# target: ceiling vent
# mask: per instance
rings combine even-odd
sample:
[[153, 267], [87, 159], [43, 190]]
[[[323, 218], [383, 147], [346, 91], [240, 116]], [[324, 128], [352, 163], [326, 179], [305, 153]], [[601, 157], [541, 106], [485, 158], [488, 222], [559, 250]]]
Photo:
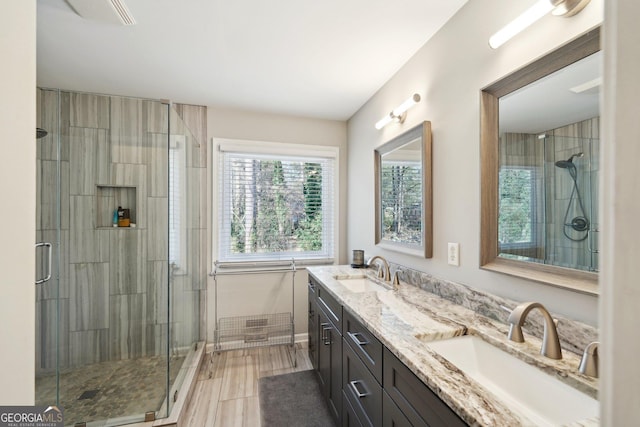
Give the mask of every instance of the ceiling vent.
[[136, 22], [125, 4], [124, 0], [65, 0], [78, 15], [86, 19], [102, 22], [128, 26], [137, 24]]

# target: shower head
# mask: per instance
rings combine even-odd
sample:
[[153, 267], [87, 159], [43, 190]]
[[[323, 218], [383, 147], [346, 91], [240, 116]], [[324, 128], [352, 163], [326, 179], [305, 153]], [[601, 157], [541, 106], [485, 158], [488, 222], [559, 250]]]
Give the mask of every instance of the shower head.
[[584, 156], [584, 153], [582, 152], [578, 152], [580, 153], [573, 154], [568, 160], [568, 162], [572, 162], [575, 157], [580, 158]]
[[44, 129], [40, 128], [36, 128], [36, 139], [40, 139], [46, 136], [47, 136], [48, 132]]
[[584, 153], [583, 152], [579, 152], [570, 156], [571, 157], [567, 160], [563, 160], [555, 162], [556, 167], [568, 169], [566, 168], [575, 168], [575, 164], [573, 163], [573, 159], [577, 157], [578, 158], [583, 157]]

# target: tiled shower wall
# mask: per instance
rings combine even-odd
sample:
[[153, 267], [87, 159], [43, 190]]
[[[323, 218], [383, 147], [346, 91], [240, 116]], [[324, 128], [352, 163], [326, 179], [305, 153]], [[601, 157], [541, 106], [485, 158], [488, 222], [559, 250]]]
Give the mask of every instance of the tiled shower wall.
[[[37, 237], [40, 241], [57, 242], [59, 233], [59, 247], [54, 246], [53, 278], [59, 276], [59, 290], [55, 279], [37, 287], [37, 315], [36, 372], [50, 371], [55, 368], [57, 356], [61, 368], [77, 366], [109, 360], [166, 354], [167, 346], [174, 350], [187, 346], [200, 338], [201, 306], [204, 302], [206, 263], [202, 249], [206, 233], [206, 178], [206, 107], [178, 106], [178, 114], [168, 114], [167, 106], [155, 101], [113, 96], [38, 90], [38, 126], [46, 129], [50, 135], [38, 141], [38, 186]], [[179, 196], [189, 215], [182, 219], [181, 233], [185, 234], [185, 263], [173, 275], [168, 272], [168, 173], [167, 130], [170, 119], [172, 135], [181, 134], [186, 142], [183, 171], [187, 191]], [[119, 205], [130, 209], [136, 228], [112, 228], [111, 223], [112, 212]], [[59, 173], [61, 183], [60, 200], [56, 194], [56, 178]], [[39, 256], [38, 275], [42, 275], [45, 256]], [[56, 230], [58, 203], [60, 208], [60, 231]], [[168, 297], [171, 296], [171, 316], [168, 315]], [[59, 151], [56, 142], [58, 132], [61, 140]], [[169, 342], [168, 327], [173, 331]], [[60, 345], [56, 350], [56, 334]]]
[[[597, 232], [593, 232], [589, 238], [579, 242], [570, 241], [563, 235], [564, 218], [573, 187], [573, 182], [567, 170], [556, 167], [555, 161], [566, 160], [575, 153], [584, 152], [584, 157], [574, 159], [578, 173], [578, 185], [592, 230], [598, 230], [598, 179], [600, 142], [599, 137], [599, 127], [600, 119], [597, 117], [545, 132], [547, 138], [539, 139], [538, 135], [509, 133], [505, 134], [501, 137], [500, 164], [531, 167], [538, 171], [536, 181], [536, 200], [545, 202], [536, 205], [536, 239], [539, 243], [535, 249], [522, 255], [545, 260], [555, 265], [598, 270], [598, 254], [593, 252], [597, 249]], [[580, 213], [576, 209], [578, 200], [574, 200], [571, 205], [569, 220]], [[585, 233], [569, 231], [570, 236], [579, 237]]]
[[[597, 117], [547, 132], [552, 142], [545, 145], [545, 160], [549, 165], [561, 160], [566, 160], [574, 154], [582, 152], [584, 157], [574, 159], [572, 163], [576, 164], [578, 186], [592, 231], [599, 230], [598, 207], [599, 154], [600, 150], [600, 119]], [[591, 251], [596, 251], [598, 233], [594, 232], [584, 240], [577, 242], [569, 240], [563, 233], [563, 229], [567, 229], [567, 234], [575, 239], [585, 236], [585, 232], [577, 232], [564, 225], [564, 218], [574, 185], [569, 173], [566, 169], [554, 167], [552, 171], [547, 167], [546, 191], [548, 195], [547, 214], [547, 243], [554, 251], [547, 254], [547, 258], [551, 259], [555, 265], [568, 266], [581, 266], [587, 269], [598, 270], [598, 254]], [[581, 215], [575, 195], [569, 211], [568, 223], [574, 216]]]

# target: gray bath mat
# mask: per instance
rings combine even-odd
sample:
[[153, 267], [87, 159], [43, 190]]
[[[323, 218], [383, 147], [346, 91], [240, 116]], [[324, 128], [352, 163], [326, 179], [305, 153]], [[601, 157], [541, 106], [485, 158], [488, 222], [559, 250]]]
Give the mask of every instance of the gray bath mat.
[[320, 386], [316, 374], [312, 369], [293, 373], [261, 378], [259, 382], [259, 397], [262, 427], [302, 426], [307, 427], [335, 427], [327, 406], [322, 396]]

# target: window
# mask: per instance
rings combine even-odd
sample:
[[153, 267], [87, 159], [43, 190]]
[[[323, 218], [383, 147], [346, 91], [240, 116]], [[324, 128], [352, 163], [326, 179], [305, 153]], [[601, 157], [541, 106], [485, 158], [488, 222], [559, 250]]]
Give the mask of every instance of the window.
[[280, 144], [268, 144], [273, 150], [265, 149], [265, 144], [255, 143], [252, 147], [261, 146], [260, 152], [254, 152], [246, 145], [221, 146], [220, 183], [221, 187], [220, 206], [221, 228], [219, 232], [219, 256], [221, 261], [269, 260], [290, 259], [330, 259], [334, 257], [334, 231], [335, 205], [334, 201], [335, 157], [321, 152], [304, 153], [300, 147], [290, 154], [283, 154], [282, 147], [276, 148]]
[[535, 169], [527, 167], [517, 167], [509, 166], [500, 168], [499, 177], [499, 186], [500, 202], [498, 224], [498, 237], [500, 250], [519, 248], [527, 248], [535, 245]]

